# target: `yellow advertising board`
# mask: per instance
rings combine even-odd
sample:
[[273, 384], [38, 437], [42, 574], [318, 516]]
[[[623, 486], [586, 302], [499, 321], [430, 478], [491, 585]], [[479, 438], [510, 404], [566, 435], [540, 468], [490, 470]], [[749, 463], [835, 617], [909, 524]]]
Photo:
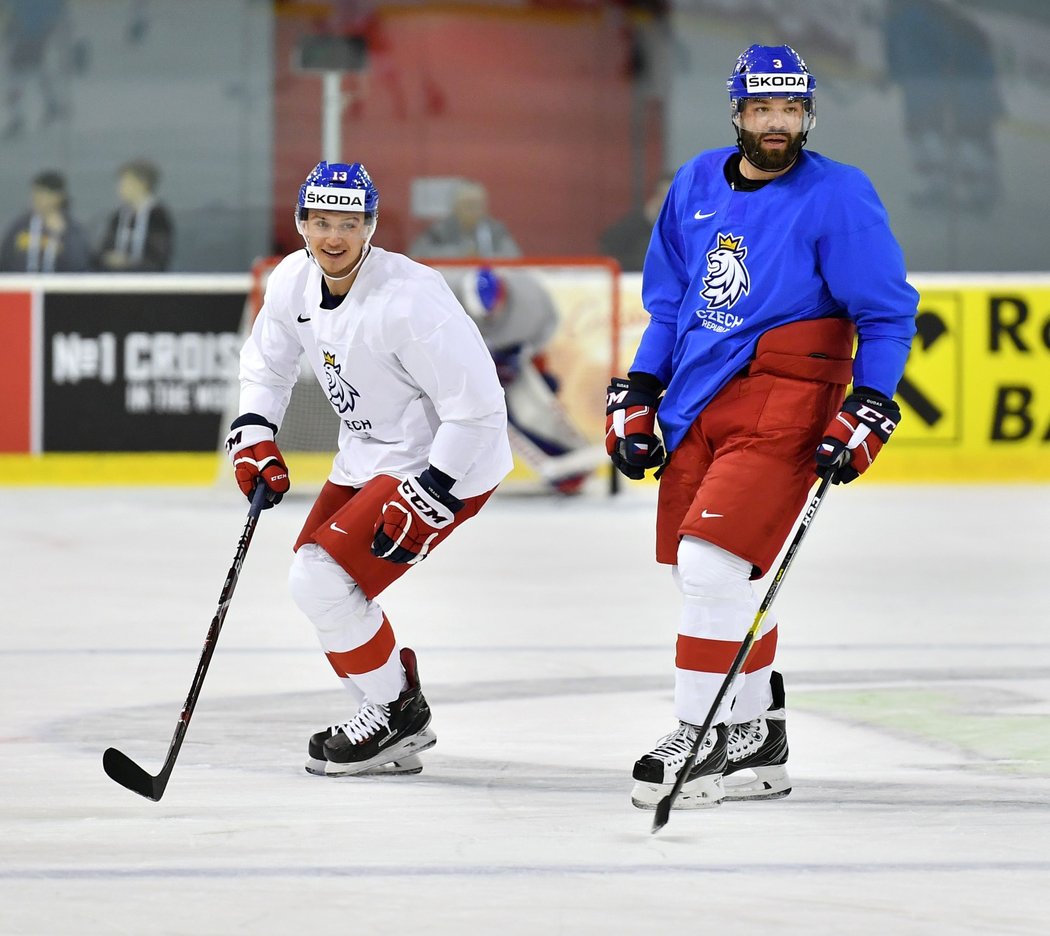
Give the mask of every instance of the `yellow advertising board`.
[[915, 277], [913, 283], [920, 293], [915, 336], [905, 373], [895, 394], [903, 412], [900, 426], [872, 470], [872, 478], [925, 481], [1050, 480], [1050, 277], [1029, 276], [940, 276]]

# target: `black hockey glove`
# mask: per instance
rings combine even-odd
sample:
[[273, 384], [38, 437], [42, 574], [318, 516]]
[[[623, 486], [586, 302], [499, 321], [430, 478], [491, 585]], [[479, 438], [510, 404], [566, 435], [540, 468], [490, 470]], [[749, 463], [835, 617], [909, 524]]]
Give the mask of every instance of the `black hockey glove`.
[[520, 374], [522, 366], [522, 345], [517, 345], [507, 348], [492, 351], [492, 356], [500, 386], [506, 387], [514, 382]]
[[659, 392], [655, 378], [644, 375], [648, 380], [613, 378], [607, 392], [606, 449], [615, 468], [631, 480], [641, 480], [648, 469], [661, 467], [665, 458], [664, 445], [655, 433]]

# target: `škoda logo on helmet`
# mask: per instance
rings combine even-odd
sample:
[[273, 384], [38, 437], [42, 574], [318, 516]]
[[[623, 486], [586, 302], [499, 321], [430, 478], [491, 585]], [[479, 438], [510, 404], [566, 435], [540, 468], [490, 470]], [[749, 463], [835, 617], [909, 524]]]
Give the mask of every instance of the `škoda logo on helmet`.
[[305, 206], [325, 206], [345, 210], [365, 210], [365, 192], [361, 190], [350, 190], [334, 191], [330, 189], [319, 187], [308, 187], [304, 199]]
[[807, 76], [803, 74], [746, 74], [745, 79], [745, 86], [748, 91], [794, 90], [803, 91], [807, 90]]

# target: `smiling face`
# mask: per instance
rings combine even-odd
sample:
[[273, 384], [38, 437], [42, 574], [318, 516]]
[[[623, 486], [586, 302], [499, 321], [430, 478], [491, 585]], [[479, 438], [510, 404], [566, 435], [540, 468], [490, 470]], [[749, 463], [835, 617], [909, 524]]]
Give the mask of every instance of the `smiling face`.
[[310, 208], [306, 219], [301, 222], [301, 230], [310, 251], [324, 274], [331, 277], [342, 277], [349, 273], [359, 261], [373, 229], [373, 224], [367, 221], [364, 212], [330, 211]]
[[749, 98], [741, 101], [735, 120], [739, 130], [742, 149], [748, 162], [763, 173], [779, 174], [787, 170], [794, 162], [803, 143], [803, 132], [807, 119], [807, 113], [803, 101], [797, 98], [779, 97], [764, 98]]

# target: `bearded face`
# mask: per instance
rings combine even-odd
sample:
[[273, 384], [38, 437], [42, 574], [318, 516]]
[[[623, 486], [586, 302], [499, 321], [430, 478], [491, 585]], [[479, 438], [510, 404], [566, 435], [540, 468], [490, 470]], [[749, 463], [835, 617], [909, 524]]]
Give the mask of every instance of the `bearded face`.
[[734, 107], [733, 121], [738, 130], [739, 142], [745, 158], [755, 167], [766, 172], [780, 172], [791, 166], [804, 142], [805, 134], [813, 124], [811, 105], [795, 97], [743, 98]]
[[749, 131], [741, 129], [739, 133], [741, 148], [746, 159], [758, 169], [769, 172], [777, 172], [790, 166], [796, 158], [803, 144], [802, 133], [766, 133]]

